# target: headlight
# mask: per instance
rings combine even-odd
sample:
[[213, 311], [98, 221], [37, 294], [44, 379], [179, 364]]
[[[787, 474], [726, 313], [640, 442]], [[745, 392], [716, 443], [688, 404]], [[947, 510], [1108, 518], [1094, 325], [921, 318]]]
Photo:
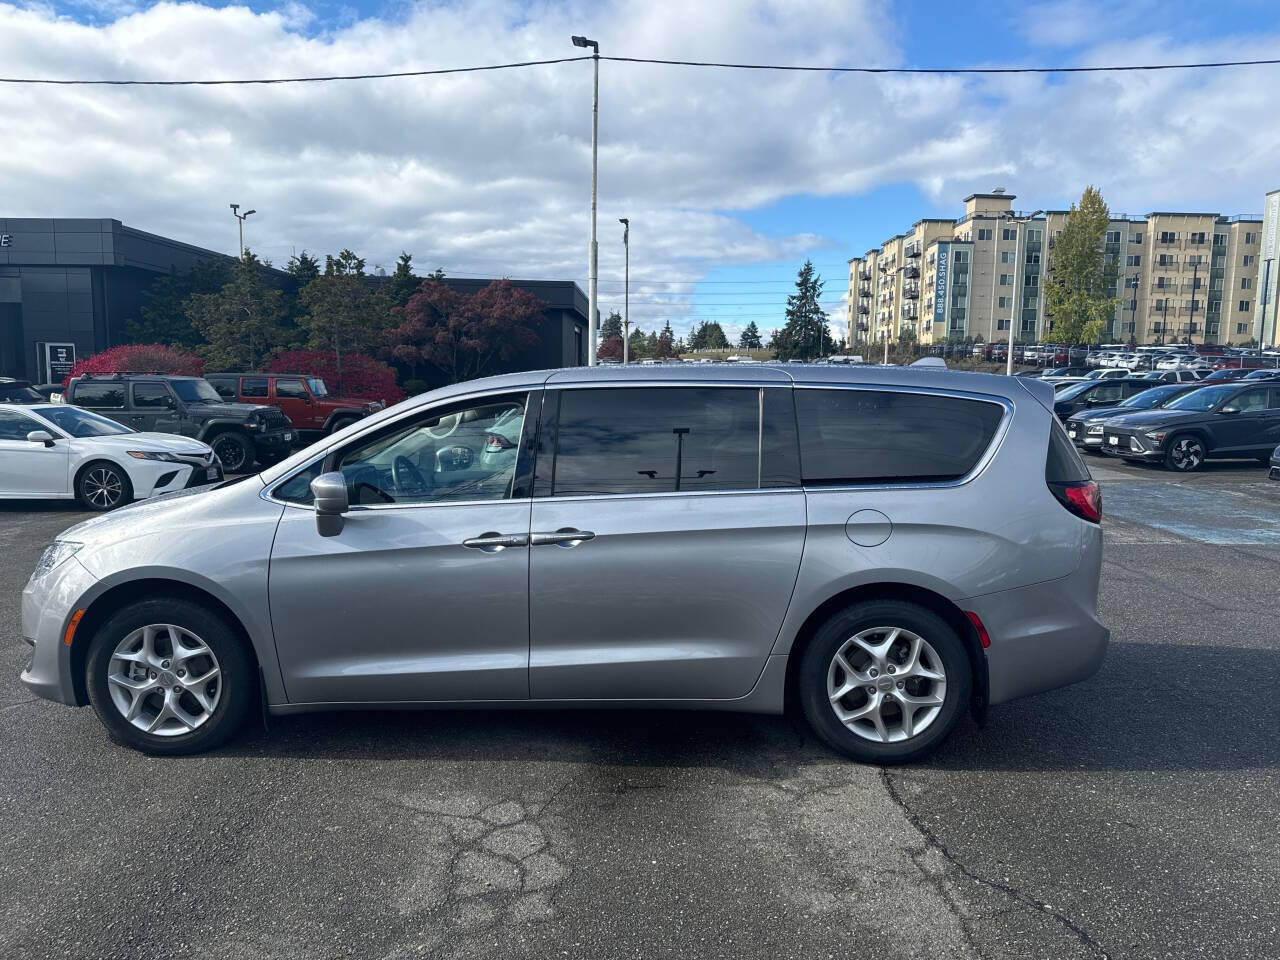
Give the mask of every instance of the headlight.
[[265, 422], [255, 413], [248, 416], [246, 420], [246, 427], [250, 429], [261, 429], [265, 427]]
[[33, 581], [42, 577], [64, 561], [72, 557], [82, 548], [83, 544], [79, 542], [58, 540], [46, 547], [30, 577]]
[[1162, 442], [1167, 434], [1167, 431], [1158, 431], [1154, 432], [1149, 432], [1144, 435], [1150, 440], [1158, 444]]
[[1096, 424], [1088, 426], [1087, 433], [1089, 435], [1102, 435], [1104, 432], [1104, 427], [1100, 424]]
[[179, 462], [177, 457], [170, 453], [159, 451], [128, 451], [129, 456], [141, 460], [149, 460], [171, 462]]

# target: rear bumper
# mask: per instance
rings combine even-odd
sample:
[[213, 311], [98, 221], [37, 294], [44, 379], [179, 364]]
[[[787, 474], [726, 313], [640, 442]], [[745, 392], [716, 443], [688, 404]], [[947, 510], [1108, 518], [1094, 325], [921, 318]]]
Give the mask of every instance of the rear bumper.
[[1090, 677], [1099, 670], [1110, 642], [1110, 631], [1098, 619], [1096, 605], [1101, 562], [1101, 532], [1093, 529], [1085, 537], [1097, 541], [1087, 547], [1084, 561], [1076, 572], [1064, 578], [965, 600], [965, 608], [979, 614], [992, 640], [986, 652], [989, 678], [989, 703], [993, 705], [1075, 683]]

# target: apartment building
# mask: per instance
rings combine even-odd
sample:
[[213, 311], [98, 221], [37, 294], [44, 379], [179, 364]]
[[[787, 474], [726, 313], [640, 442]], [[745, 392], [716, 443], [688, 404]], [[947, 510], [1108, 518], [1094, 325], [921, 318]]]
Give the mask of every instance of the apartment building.
[[[923, 343], [966, 339], [1006, 339], [1012, 324], [1017, 342], [1041, 340], [1054, 324], [1046, 309], [1045, 287], [1053, 278], [1052, 248], [1067, 221], [1068, 210], [1018, 212], [1012, 206], [1016, 197], [999, 188], [964, 198], [964, 214], [956, 220], [926, 219], [850, 262], [847, 338], [853, 344], [913, 338]], [[1259, 301], [1263, 220], [1262, 216], [1183, 212], [1155, 212], [1140, 216], [1113, 213], [1104, 241], [1104, 256], [1118, 263], [1117, 306], [1103, 337], [1108, 341], [1146, 343], [1187, 341], [1238, 344], [1261, 340], [1264, 311]], [[1276, 343], [1276, 323], [1267, 323], [1266, 343]], [[1274, 207], [1280, 219], [1280, 193], [1267, 196]]]

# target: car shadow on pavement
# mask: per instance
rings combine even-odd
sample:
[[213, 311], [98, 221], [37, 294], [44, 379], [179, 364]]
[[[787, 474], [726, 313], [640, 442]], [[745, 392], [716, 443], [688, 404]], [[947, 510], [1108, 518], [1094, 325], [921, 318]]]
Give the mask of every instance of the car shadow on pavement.
[[[1280, 702], [1265, 692], [1280, 688], [1280, 651], [1227, 646], [1116, 643], [1099, 675], [1081, 684], [992, 708], [983, 727], [966, 717], [950, 739], [922, 765], [948, 770], [1079, 771], [1222, 770], [1280, 766]], [[839, 756], [817, 741], [798, 718], [712, 712], [632, 710], [536, 710], [345, 711], [272, 718], [270, 733], [252, 732], [221, 752], [224, 756], [473, 761], [529, 760], [685, 767], [713, 766], [768, 778], [791, 775], [801, 766], [834, 762]]]

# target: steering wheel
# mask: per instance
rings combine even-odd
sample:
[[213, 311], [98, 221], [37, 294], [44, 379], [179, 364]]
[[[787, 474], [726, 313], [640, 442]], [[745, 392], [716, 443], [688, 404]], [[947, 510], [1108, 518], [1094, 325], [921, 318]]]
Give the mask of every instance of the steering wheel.
[[392, 473], [397, 489], [402, 492], [410, 495], [424, 493], [428, 488], [428, 484], [424, 476], [415, 464], [404, 455], [399, 455], [394, 458], [392, 466]]
[[446, 439], [456, 432], [462, 421], [462, 414], [459, 412], [442, 417], [435, 428], [427, 427], [422, 428], [427, 435], [436, 440]]

